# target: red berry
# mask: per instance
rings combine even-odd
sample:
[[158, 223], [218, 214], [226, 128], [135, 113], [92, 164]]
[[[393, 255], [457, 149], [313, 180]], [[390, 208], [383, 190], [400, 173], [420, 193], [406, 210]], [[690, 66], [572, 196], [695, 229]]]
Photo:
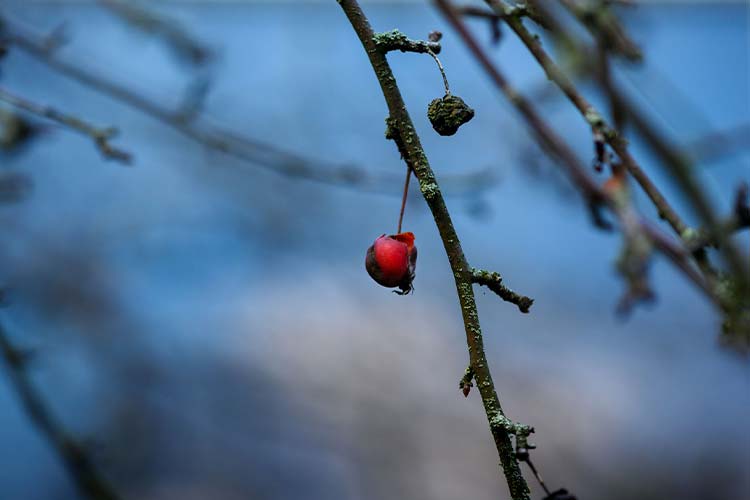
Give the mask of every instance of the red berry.
[[383, 235], [376, 239], [372, 246], [368, 249], [366, 257], [366, 269], [371, 277], [382, 286], [390, 288], [399, 287], [401, 291], [396, 293], [407, 294], [412, 290], [417, 254], [417, 250], [414, 244], [414, 234], [409, 232], [392, 235]]

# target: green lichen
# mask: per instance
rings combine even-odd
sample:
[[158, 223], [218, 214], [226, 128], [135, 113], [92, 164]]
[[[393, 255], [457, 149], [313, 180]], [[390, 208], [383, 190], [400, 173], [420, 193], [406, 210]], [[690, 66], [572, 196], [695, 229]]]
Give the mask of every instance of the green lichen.
[[474, 110], [470, 107], [458, 96], [448, 94], [441, 98], [434, 99], [428, 106], [428, 117], [433, 127], [438, 134], [445, 136], [454, 135], [460, 126], [471, 120], [475, 114]]
[[429, 200], [440, 194], [439, 187], [433, 182], [426, 182], [419, 187], [425, 199]]
[[405, 46], [409, 40], [408, 37], [397, 29], [386, 32], [376, 33], [373, 36], [373, 41], [378, 48], [382, 50], [390, 50], [394, 47]]

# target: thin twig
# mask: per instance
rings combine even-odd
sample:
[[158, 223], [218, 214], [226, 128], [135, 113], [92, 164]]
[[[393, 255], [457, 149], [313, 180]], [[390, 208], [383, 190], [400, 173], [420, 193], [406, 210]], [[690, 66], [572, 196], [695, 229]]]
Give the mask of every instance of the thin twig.
[[132, 159], [132, 155], [111, 145], [109, 140], [117, 135], [117, 129], [112, 127], [100, 128], [72, 115], [59, 111], [54, 108], [36, 103], [30, 100], [14, 94], [0, 87], [0, 100], [17, 108], [46, 119], [54, 121], [68, 128], [91, 138], [95, 146], [105, 158], [114, 160], [128, 165]]
[[449, 96], [451, 93], [448, 80], [443, 66], [436, 54], [430, 50], [426, 51], [435, 61], [441, 74], [444, 86], [446, 96]]
[[118, 496], [115, 491], [98, 472], [85, 451], [54, 417], [48, 405], [42, 396], [33, 385], [27, 372], [28, 356], [13, 345], [3, 324], [0, 319], [0, 347], [11, 382], [29, 417], [53, 448], [65, 466], [82, 496], [94, 500], [116, 500]]
[[422, 194], [432, 213], [445, 248], [454, 277], [459, 300], [462, 310], [470, 361], [502, 466], [513, 500], [529, 500], [529, 489], [515, 457], [508, 427], [502, 424], [506, 420], [492, 378], [484, 350], [482, 334], [472, 286], [472, 274], [439, 187], [408, 112], [385, 54], [378, 50], [373, 40], [374, 34], [367, 18], [356, 0], [339, 0], [340, 5], [353, 27], [368, 56], [379, 83], [389, 111], [388, 125], [391, 135], [407, 165], [416, 174]]
[[534, 301], [532, 298], [518, 294], [505, 286], [502, 282], [502, 278], [500, 274], [496, 272], [490, 272], [484, 270], [472, 269], [472, 279], [474, 283], [487, 287], [505, 301], [515, 304], [522, 313], [528, 313]]
[[409, 186], [411, 177], [411, 170], [407, 164], [406, 175], [404, 183], [404, 187], [402, 197], [398, 222], [397, 230], [396, 234], [400, 234], [402, 230], [402, 225], [405, 209], [407, 199], [409, 190]]

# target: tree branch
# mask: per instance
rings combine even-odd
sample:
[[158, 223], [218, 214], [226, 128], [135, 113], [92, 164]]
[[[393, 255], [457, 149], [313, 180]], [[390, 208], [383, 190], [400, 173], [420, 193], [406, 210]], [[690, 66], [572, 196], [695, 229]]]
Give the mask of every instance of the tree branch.
[[500, 274], [496, 272], [491, 272], [484, 270], [480, 270], [472, 268], [472, 279], [473, 283], [485, 286], [495, 293], [505, 301], [515, 304], [522, 313], [528, 313], [534, 301], [532, 298], [518, 294], [505, 286], [502, 282], [502, 278]]
[[90, 124], [84, 120], [57, 110], [51, 107], [38, 104], [19, 96], [15, 95], [0, 87], [0, 100], [20, 109], [46, 119], [54, 121], [68, 128], [91, 138], [95, 146], [105, 158], [114, 160], [128, 165], [132, 159], [132, 155], [111, 145], [109, 140], [117, 135], [117, 129], [112, 127], [100, 128]]
[[92, 500], [115, 500], [119, 497], [114, 490], [98, 472], [84, 450], [53, 416], [42, 396], [34, 387], [27, 373], [28, 356], [14, 347], [10, 340], [2, 321], [0, 321], [0, 350], [4, 359], [10, 380], [22, 403], [26, 412], [34, 424], [45, 437], [67, 469], [81, 495]]
[[375, 33], [374, 41], [378, 49], [386, 53], [390, 51], [398, 50], [402, 52], [429, 53], [439, 54], [441, 50], [441, 46], [439, 42], [415, 40], [410, 39], [404, 34], [397, 29], [387, 32]]
[[432, 213], [453, 272], [458, 296], [462, 311], [471, 366], [481, 395], [486, 414], [512, 498], [516, 500], [529, 500], [529, 490], [515, 456], [508, 428], [503, 424], [505, 417], [492, 378], [484, 350], [482, 334], [472, 286], [472, 274], [439, 187], [407, 110], [394, 76], [385, 56], [378, 48], [374, 40], [375, 35], [365, 15], [356, 0], [339, 0], [339, 3], [364, 47], [379, 83], [389, 111], [388, 129], [408, 167], [412, 169], [419, 182], [422, 194]]

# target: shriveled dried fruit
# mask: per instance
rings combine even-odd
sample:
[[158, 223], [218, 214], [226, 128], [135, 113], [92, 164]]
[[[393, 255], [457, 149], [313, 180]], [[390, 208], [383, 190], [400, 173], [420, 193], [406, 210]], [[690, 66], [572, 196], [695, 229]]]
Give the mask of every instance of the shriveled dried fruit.
[[475, 113], [473, 109], [466, 104], [460, 97], [447, 93], [444, 97], [435, 99], [428, 105], [428, 117], [435, 131], [441, 135], [446, 136], [454, 135], [460, 126], [468, 122], [473, 118]]

